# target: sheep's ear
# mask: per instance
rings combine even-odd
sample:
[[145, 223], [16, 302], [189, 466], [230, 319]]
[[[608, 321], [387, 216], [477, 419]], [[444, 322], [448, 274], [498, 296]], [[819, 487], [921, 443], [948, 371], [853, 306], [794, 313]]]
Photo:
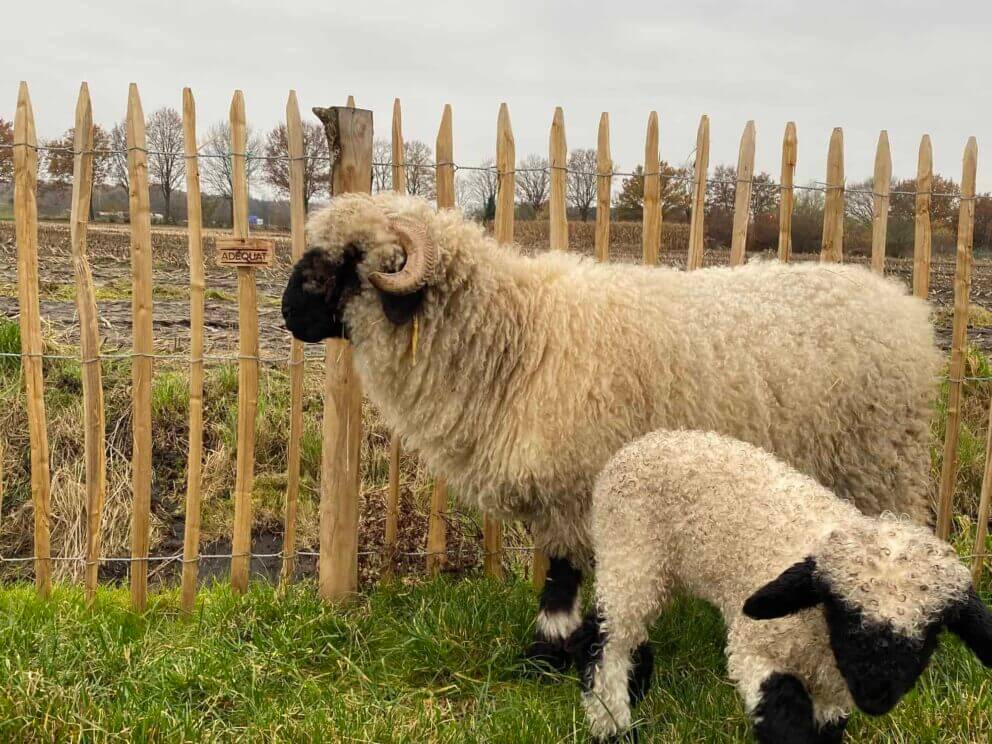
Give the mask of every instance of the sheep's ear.
[[992, 667], [992, 615], [972, 586], [964, 598], [951, 612], [946, 624], [948, 629], [960, 637], [986, 667]]
[[779, 577], [760, 588], [747, 599], [743, 608], [744, 614], [753, 619], [764, 620], [783, 617], [816, 605], [822, 601], [822, 595], [814, 575], [816, 561], [811, 557], [807, 557], [804, 561], [798, 562], [784, 571]]
[[424, 299], [425, 289], [421, 288], [415, 292], [405, 295], [395, 295], [379, 291], [380, 301], [386, 318], [396, 326], [404, 325], [409, 322], [415, 314], [419, 311]]

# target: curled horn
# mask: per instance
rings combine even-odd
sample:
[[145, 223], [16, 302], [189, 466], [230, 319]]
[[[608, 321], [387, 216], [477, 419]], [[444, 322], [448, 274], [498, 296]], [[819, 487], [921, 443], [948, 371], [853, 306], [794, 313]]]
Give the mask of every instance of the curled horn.
[[408, 295], [418, 291], [426, 284], [428, 279], [434, 272], [437, 256], [436, 246], [429, 237], [423, 225], [410, 221], [391, 221], [390, 226], [405, 254], [406, 259], [403, 268], [394, 273], [374, 272], [369, 275], [369, 281], [377, 289], [390, 295]]

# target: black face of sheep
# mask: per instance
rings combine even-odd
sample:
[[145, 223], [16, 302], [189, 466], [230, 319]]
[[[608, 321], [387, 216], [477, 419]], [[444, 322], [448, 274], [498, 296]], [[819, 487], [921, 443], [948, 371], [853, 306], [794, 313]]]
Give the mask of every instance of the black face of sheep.
[[344, 252], [342, 261], [337, 264], [331, 262], [322, 249], [311, 249], [294, 266], [282, 298], [282, 313], [286, 326], [298, 340], [313, 343], [330, 338], [347, 338], [343, 319], [343, 311], [348, 298], [358, 291], [359, 283], [356, 267], [358, 258], [357, 247]]
[[[362, 247], [350, 243], [341, 251], [338, 260], [331, 259], [329, 252], [321, 248], [310, 249], [294, 266], [282, 298], [282, 313], [287, 328], [298, 340], [313, 343], [330, 338], [349, 338], [345, 312], [348, 302], [363, 290], [357, 269], [365, 257]], [[436, 248], [422, 225], [399, 221], [390, 223], [391, 234], [402, 250], [399, 266], [392, 270], [372, 270], [368, 276], [368, 282], [377, 293], [385, 318], [395, 325], [407, 324], [419, 310], [424, 300], [428, 278], [433, 275], [437, 258]]]
[[853, 607], [834, 593], [824, 580], [816, 576], [814, 559], [808, 558], [789, 568], [776, 579], [758, 590], [746, 601], [743, 610], [748, 617], [759, 620], [778, 618], [822, 604], [829, 629], [830, 641], [837, 665], [857, 706], [869, 715], [881, 715], [891, 710], [906, 692], [910, 690], [927, 665], [936, 646], [939, 632], [945, 627], [958, 635], [986, 666], [992, 666], [992, 615], [972, 587], [945, 610], [940, 618], [910, 636], [897, 630], [891, 623], [867, 619], [859, 608]]

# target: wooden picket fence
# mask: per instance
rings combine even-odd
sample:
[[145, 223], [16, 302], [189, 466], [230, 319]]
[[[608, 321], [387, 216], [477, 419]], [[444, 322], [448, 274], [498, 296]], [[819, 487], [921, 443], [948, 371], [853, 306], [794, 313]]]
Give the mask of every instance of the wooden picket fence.
[[[139, 611], [147, 605], [151, 492], [151, 387], [153, 370], [151, 229], [145, 122], [137, 86], [130, 85], [126, 122], [133, 291], [132, 403], [133, 437], [130, 585], [133, 607]], [[45, 596], [51, 588], [50, 479], [42, 369], [43, 349], [39, 303], [37, 189], [38, 145], [28, 87], [22, 82], [18, 93], [13, 151], [15, 170], [14, 200], [22, 354], [30, 438], [31, 490], [34, 512], [34, 571], [37, 590]], [[319, 592], [330, 601], [346, 598], [357, 592], [360, 414], [361, 392], [347, 341], [327, 341], [320, 496]], [[80, 353], [83, 383], [86, 514], [85, 589], [88, 599], [95, 594], [101, 560], [100, 522], [106, 488], [105, 429], [97, 304], [85, 244], [93, 175], [93, 119], [87, 84], [82, 84], [76, 108], [70, 235], [81, 334]], [[199, 553], [201, 484], [203, 451], [204, 303], [205, 281], [195, 103], [190, 89], [183, 90], [190, 282], [190, 346], [189, 447], [181, 595], [182, 611], [194, 609]], [[259, 363], [258, 316], [254, 267], [238, 266], [238, 422], [231, 567], [231, 585], [238, 593], [247, 589], [251, 554], [251, 502]], [[937, 533], [946, 539], [951, 523], [971, 277], [977, 143], [972, 137], [965, 146], [961, 187], [947, 425], [939, 493]], [[371, 190], [372, 113], [348, 105], [319, 111], [335, 156], [332, 171], [332, 193]], [[300, 482], [304, 368], [303, 344], [293, 340], [289, 356], [290, 422], [281, 581], [291, 581], [297, 560], [296, 521]], [[845, 193], [842, 129], [837, 128], [829, 141], [821, 261], [842, 261]], [[652, 111], [647, 120], [644, 169], [643, 261], [658, 264], [662, 221], [658, 115]], [[496, 168], [499, 184], [494, 229], [498, 243], [514, 242], [515, 148], [508, 106], [500, 105], [496, 125]], [[568, 169], [564, 111], [556, 107], [550, 127], [550, 249], [569, 250], [566, 197]], [[288, 136], [292, 259], [304, 253], [304, 145], [298, 100], [291, 90], [285, 112]], [[921, 141], [917, 182], [913, 293], [926, 299], [930, 272], [929, 204], [933, 182], [931, 145], [927, 136]], [[234, 239], [249, 239], [245, 101], [237, 90], [230, 107]], [[755, 124], [747, 121], [740, 144], [730, 262], [733, 266], [745, 262], [755, 150]], [[704, 211], [709, 159], [709, 119], [703, 115], [697, 133], [687, 267], [700, 269], [704, 256]], [[598, 134], [595, 257], [609, 261], [611, 184], [616, 175], [610, 153], [609, 114], [601, 114]], [[876, 155], [871, 267], [884, 272], [891, 164], [888, 138], [881, 132]], [[788, 122], [782, 142], [778, 258], [789, 262], [798, 142], [795, 124]], [[445, 104], [436, 141], [437, 207], [455, 208], [455, 170], [451, 107]], [[427, 571], [434, 574], [444, 567], [448, 497], [444, 481], [438, 478], [431, 496], [425, 554]], [[392, 438], [385, 521], [385, 549], [391, 556], [398, 539], [400, 442]], [[981, 572], [992, 491], [992, 426], [981, 493], [973, 570], [976, 582]], [[485, 516], [483, 534], [484, 568], [490, 575], [501, 576], [503, 547], [500, 523]], [[401, 109], [398, 98], [392, 112], [392, 181], [395, 191], [406, 191]], [[535, 551], [534, 585], [542, 583], [548, 560]]]

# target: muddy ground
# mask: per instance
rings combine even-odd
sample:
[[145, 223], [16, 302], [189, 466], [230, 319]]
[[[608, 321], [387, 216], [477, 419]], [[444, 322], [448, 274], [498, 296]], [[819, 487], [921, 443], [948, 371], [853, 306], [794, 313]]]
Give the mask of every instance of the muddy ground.
[[[163, 227], [153, 229], [154, 283], [154, 332], [156, 348], [165, 353], [181, 353], [188, 348], [189, 324], [189, 276], [184, 229]], [[129, 235], [126, 226], [92, 226], [89, 231], [89, 254], [98, 298], [101, 334], [105, 348], [126, 348], [130, 342], [131, 305], [130, 288]], [[69, 252], [68, 227], [62, 223], [43, 223], [39, 236], [40, 248], [41, 312], [49, 334], [70, 345], [78, 343], [78, 327], [74, 298], [74, 277]], [[237, 295], [235, 270], [213, 264], [213, 239], [222, 232], [206, 231], [204, 251], [207, 258], [207, 283], [205, 340], [208, 353], [222, 355], [237, 353]], [[289, 347], [288, 335], [283, 328], [278, 303], [289, 269], [289, 239], [286, 233], [272, 232], [264, 234], [276, 239], [278, 257], [274, 268], [257, 271], [261, 354], [276, 360], [286, 359]], [[930, 297], [936, 309], [935, 318], [942, 345], [949, 346], [954, 270], [953, 257], [939, 256], [933, 260]], [[0, 223], [0, 317], [17, 317], [16, 256], [12, 223]], [[992, 259], [981, 257], [975, 259], [972, 283], [972, 304], [992, 308]], [[886, 272], [909, 284], [912, 276], [911, 259], [889, 259]], [[992, 329], [977, 323], [971, 330], [970, 341], [986, 350], [992, 348]], [[640, 251], [640, 245], [614, 245], [611, 250], [622, 260], [632, 260]], [[685, 264], [682, 252], [662, 251], [661, 261], [675, 266]], [[707, 250], [706, 265], [727, 263], [727, 251]], [[591, 254], [592, 248], [579, 245], [575, 249]], [[854, 256], [853, 261], [864, 262], [864, 258]], [[797, 260], [812, 258], [798, 255]]]

